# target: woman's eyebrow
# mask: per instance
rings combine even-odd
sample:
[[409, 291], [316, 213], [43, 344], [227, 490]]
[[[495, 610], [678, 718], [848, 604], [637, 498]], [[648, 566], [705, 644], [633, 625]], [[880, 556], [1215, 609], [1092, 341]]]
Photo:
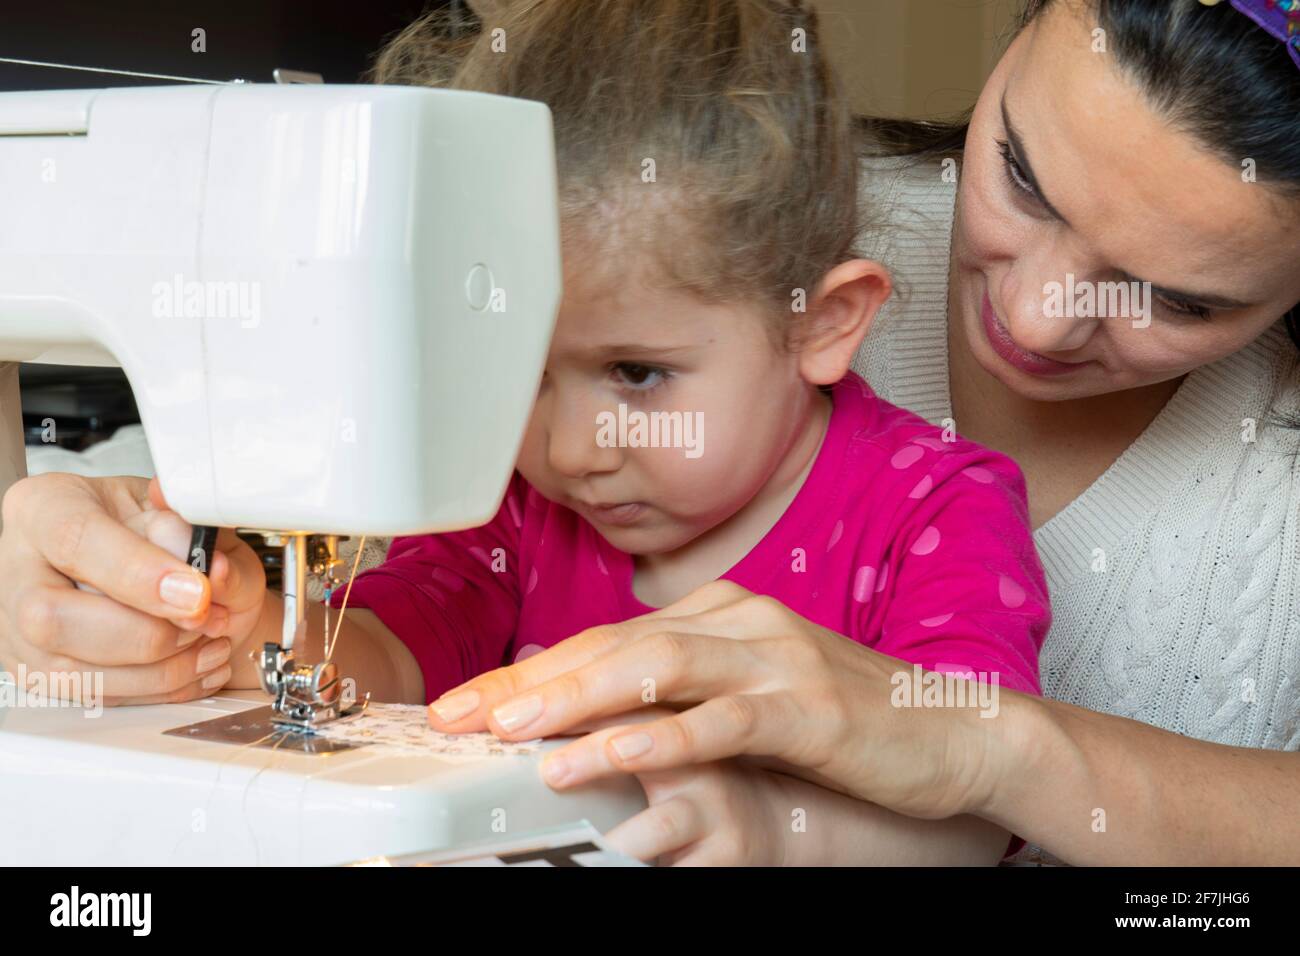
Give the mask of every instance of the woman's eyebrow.
[[1054, 206], [1047, 198], [1033, 170], [1022, 141], [1010, 118], [1006, 103], [1006, 95], [1004, 90], [1000, 103], [1002, 117], [1014, 158], [1024, 177], [1031, 186], [1046, 210], [1055, 218], [1068, 226], [1070, 222]]
[[[1032, 169], [1021, 138], [1009, 116], [1005, 91], [1001, 100], [1001, 113], [1013, 154], [1023, 176], [1033, 188], [1043, 206], [1055, 218], [1069, 227], [1069, 222], [1048, 200]], [[1217, 295], [1177, 290], [1150, 283], [1153, 293], [1162, 297], [1194, 305], [1217, 309], [1231, 310], [1248, 308], [1255, 304]], [[1125, 275], [1126, 281], [1141, 282], [1146, 281], [1130, 275]]]

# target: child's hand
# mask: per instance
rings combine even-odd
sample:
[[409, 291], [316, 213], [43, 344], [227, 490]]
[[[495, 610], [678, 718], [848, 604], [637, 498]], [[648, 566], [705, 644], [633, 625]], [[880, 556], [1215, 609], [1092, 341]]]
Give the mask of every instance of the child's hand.
[[[669, 865], [780, 865], [784, 859], [783, 828], [787, 825], [781, 791], [773, 774], [735, 759], [637, 774], [650, 807], [609, 831], [605, 836], [614, 848], [637, 859]], [[659, 720], [675, 712], [652, 704], [627, 713], [597, 718], [570, 729], [570, 733], [585, 734]]]
[[784, 858], [784, 829], [789, 821], [777, 817], [775, 797], [779, 788], [772, 774], [733, 760], [638, 774], [650, 807], [606, 833], [606, 839], [615, 849], [644, 861], [672, 865], [703, 866], [749, 866], [780, 865]]

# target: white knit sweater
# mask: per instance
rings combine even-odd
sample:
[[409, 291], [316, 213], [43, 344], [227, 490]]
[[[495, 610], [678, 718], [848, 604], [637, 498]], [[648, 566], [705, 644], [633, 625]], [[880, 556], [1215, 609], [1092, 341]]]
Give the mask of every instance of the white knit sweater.
[[[1191, 373], [1149, 427], [1096, 482], [1034, 534], [1050, 587], [1054, 620], [1040, 658], [1045, 695], [1201, 739], [1254, 748], [1300, 749], [1300, 432], [1267, 425], [1270, 415], [1300, 410], [1300, 355], [1280, 322], [1241, 352]], [[951, 416], [945, 317], [955, 184], [943, 181], [938, 167], [867, 161], [863, 212], [877, 220], [862, 237], [861, 248], [890, 267], [905, 288], [881, 313], [853, 366], [886, 399], [937, 423]], [[1243, 420], [1257, 422], [1255, 442], [1243, 441]], [[1104, 553], [1104, 570], [1093, 570], [1098, 553]]]

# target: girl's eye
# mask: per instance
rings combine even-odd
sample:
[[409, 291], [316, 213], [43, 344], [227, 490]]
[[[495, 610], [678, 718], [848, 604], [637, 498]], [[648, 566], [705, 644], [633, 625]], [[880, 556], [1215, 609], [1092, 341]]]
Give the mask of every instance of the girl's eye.
[[997, 140], [997, 148], [1002, 157], [1004, 170], [1008, 181], [1012, 187], [1036, 199], [1038, 198], [1036, 191], [1025, 175], [1023, 170], [1012, 154], [1008, 140]]
[[663, 384], [671, 377], [667, 370], [652, 366], [633, 363], [615, 363], [611, 370], [619, 384], [632, 391], [641, 392], [649, 392]]

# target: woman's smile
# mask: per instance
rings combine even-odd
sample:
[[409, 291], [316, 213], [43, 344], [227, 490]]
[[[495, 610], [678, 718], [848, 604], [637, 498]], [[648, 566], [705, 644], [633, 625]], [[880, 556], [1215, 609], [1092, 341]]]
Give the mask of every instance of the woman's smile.
[[986, 291], [982, 298], [980, 317], [985, 339], [991, 349], [1002, 359], [1019, 370], [1030, 374], [1052, 376], [1069, 374], [1085, 366], [1089, 362], [1060, 362], [1025, 349], [1016, 343], [1008, 330], [999, 319], [992, 306], [989, 296]]

